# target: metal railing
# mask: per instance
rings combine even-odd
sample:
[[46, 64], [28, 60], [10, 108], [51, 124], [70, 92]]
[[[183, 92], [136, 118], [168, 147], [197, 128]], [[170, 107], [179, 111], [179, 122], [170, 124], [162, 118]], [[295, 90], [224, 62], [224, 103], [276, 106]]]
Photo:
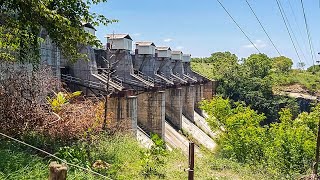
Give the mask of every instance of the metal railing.
[[[73, 83], [77, 83], [85, 86], [98, 89], [102, 89], [107, 90], [107, 86], [105, 84], [92, 81], [88, 80], [83, 80], [79, 78], [71, 76], [72, 75], [61, 74], [61, 79], [65, 81]], [[111, 88], [110, 86], [109, 91], [114, 89], [112, 87]]]

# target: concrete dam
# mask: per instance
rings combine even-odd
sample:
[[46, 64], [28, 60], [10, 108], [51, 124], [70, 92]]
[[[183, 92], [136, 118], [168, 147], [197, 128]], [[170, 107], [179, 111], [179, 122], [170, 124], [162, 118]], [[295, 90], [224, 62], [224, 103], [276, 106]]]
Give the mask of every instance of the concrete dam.
[[135, 50], [132, 50], [132, 38], [127, 34], [111, 34], [106, 36], [107, 40], [106, 46], [102, 49], [97, 49], [90, 47], [82, 47], [81, 52], [87, 54], [89, 60], [79, 60], [75, 63], [70, 63], [62, 58], [59, 63], [60, 68], [55, 68], [61, 71], [56, 73], [60, 75], [61, 79], [72, 90], [80, 90], [88, 96], [92, 95], [108, 97], [107, 101], [108, 121], [116, 123], [122, 122], [128, 130], [135, 134], [140, 142], [146, 147], [150, 147], [152, 142], [149, 138], [150, 133], [155, 133], [159, 135], [167, 142], [169, 149], [178, 148], [187, 153], [188, 139], [180, 132], [184, 132], [190, 135], [200, 144], [209, 149], [213, 149], [216, 146], [212, 138], [214, 134], [210, 129], [204, 119], [204, 115], [199, 107], [199, 102], [205, 99], [211, 99], [215, 93], [216, 82], [215, 82], [192, 71], [190, 66], [191, 54], [184, 54], [180, 51], [172, 51], [170, 47], [156, 47], [153, 42], [135, 42]]

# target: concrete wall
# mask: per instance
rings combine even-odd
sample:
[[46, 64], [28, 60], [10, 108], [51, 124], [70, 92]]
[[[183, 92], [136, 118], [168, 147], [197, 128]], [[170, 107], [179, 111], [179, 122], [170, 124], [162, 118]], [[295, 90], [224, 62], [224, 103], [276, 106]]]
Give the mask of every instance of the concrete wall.
[[[106, 57], [107, 55], [106, 59], [112, 64], [113, 64], [112, 68], [116, 70], [112, 75], [112, 77], [118, 76], [125, 84], [123, 84], [125, 87], [130, 89], [132, 87], [128, 84], [131, 84], [135, 82], [139, 84], [139, 82], [133, 81], [133, 77], [132, 79], [131, 73], [133, 73], [133, 62], [132, 57], [129, 50], [112, 50], [109, 52], [107, 52]], [[140, 85], [143, 86], [143, 84]]]
[[155, 57], [154, 59], [153, 55], [135, 55], [133, 58], [133, 68], [140, 71], [146, 75], [150, 76], [150, 77], [154, 78], [155, 70]]
[[216, 88], [218, 84], [218, 82], [214, 81], [209, 81], [203, 84], [203, 95], [204, 99], [209, 100], [213, 99], [212, 98], [216, 93]]
[[170, 78], [172, 73], [172, 62], [170, 58], [157, 58], [155, 62], [155, 71], [159, 74], [163, 73], [164, 74], [166, 78]]
[[138, 95], [138, 124], [142, 129], [148, 133], [155, 133], [159, 135], [163, 138], [164, 138], [164, 134], [165, 116], [165, 92], [163, 91], [154, 91], [150, 92], [146, 92]]
[[119, 126], [126, 129], [124, 130], [128, 130], [135, 134], [137, 133], [137, 97], [135, 96], [125, 96], [120, 95], [109, 98], [108, 99], [107, 107], [108, 113], [108, 123], [112, 125], [117, 125], [115, 124], [121, 125]]
[[193, 72], [190, 66], [190, 62], [183, 62], [183, 65], [185, 74], [187, 74], [192, 77], [192, 78], [197, 79], [198, 83], [202, 83], [204, 81], [204, 77], [201, 76]]
[[41, 63], [46, 65], [50, 66], [53, 72], [53, 75], [60, 79], [61, 75], [60, 68], [61, 57], [61, 53], [59, 49], [56, 44], [52, 42], [51, 38], [48, 35], [44, 37], [44, 42], [41, 42], [40, 45], [40, 53]]
[[90, 80], [94, 81], [94, 79], [91, 75], [92, 73], [97, 74], [97, 66], [95, 58], [95, 53], [93, 48], [89, 46], [88, 46], [81, 48], [81, 53], [87, 54], [89, 60], [85, 59], [80, 59], [74, 63], [69, 65], [70, 66], [71, 74], [75, 77], [85, 80]]
[[175, 128], [180, 129], [182, 128], [182, 88], [171, 88], [165, 90], [166, 96], [166, 104], [165, 108], [166, 120], [168, 120]]
[[194, 111], [195, 93], [195, 89], [194, 85], [190, 85], [188, 86], [183, 86], [182, 89], [182, 101], [183, 107], [182, 111], [183, 115], [191, 121], [194, 122]]
[[181, 78], [183, 78], [184, 70], [183, 64], [181, 60], [174, 60], [174, 64], [172, 70], [174, 74], [178, 73], [179, 74]]
[[202, 101], [204, 97], [203, 96], [203, 84], [197, 84], [194, 86], [195, 90], [195, 94], [194, 107], [195, 111], [201, 115], [202, 115], [202, 110], [198, 107], [200, 106], [200, 102]]

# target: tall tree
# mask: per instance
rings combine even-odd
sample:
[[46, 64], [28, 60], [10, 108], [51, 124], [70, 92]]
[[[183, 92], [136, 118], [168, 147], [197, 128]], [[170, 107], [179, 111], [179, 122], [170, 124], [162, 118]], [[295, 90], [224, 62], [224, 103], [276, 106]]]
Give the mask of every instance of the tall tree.
[[[15, 60], [23, 62], [30, 62], [34, 63], [39, 61], [39, 44], [41, 40], [39, 37], [41, 29], [44, 29], [61, 50], [64, 57], [73, 61], [86, 55], [79, 53], [79, 45], [101, 46], [101, 42], [94, 36], [84, 31], [82, 27], [83, 22], [89, 23], [95, 26], [108, 24], [117, 21], [108, 19], [103, 15], [90, 12], [90, 6], [108, 1], [106, 0], [0, 0], [0, 59], [11, 60]], [[31, 53], [32, 57], [29, 56]]]
[[267, 76], [272, 66], [272, 61], [267, 55], [263, 54], [253, 54], [248, 57], [248, 58], [244, 60], [244, 65], [248, 68], [249, 74], [253, 77], [263, 78]]
[[291, 59], [283, 56], [278, 57], [272, 58], [272, 68], [277, 72], [285, 73], [290, 72], [288, 71], [292, 68], [293, 62]]

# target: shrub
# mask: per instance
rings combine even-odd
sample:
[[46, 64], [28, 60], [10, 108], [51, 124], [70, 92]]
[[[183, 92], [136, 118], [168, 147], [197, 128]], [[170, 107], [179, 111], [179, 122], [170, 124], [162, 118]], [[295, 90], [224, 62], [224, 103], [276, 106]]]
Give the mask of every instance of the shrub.
[[316, 141], [317, 125], [320, 109], [320, 104], [310, 113], [303, 113], [294, 119], [290, 109], [282, 109], [279, 114], [280, 115], [279, 122], [273, 123], [268, 126], [261, 126], [260, 123], [266, 118], [263, 114], [259, 114], [249, 107], [245, 107], [240, 103], [235, 103], [231, 104], [229, 100], [217, 97], [210, 101], [203, 101], [202, 107], [209, 115], [208, 121], [210, 126], [214, 129], [220, 131], [219, 135], [217, 139], [220, 146], [220, 152], [223, 157], [235, 160], [242, 163], [265, 166], [272, 174], [283, 174], [291, 178], [298, 174], [304, 174], [310, 169], [314, 158]]
[[163, 178], [165, 177], [164, 168], [163, 170], [165, 163], [165, 158], [163, 158], [167, 155], [165, 142], [156, 134], [153, 134], [151, 138], [154, 143], [151, 148], [150, 150], [141, 153], [142, 157], [142, 164], [143, 170], [142, 168], [141, 174], [146, 178], [150, 178], [154, 176], [158, 177], [159, 178]]
[[28, 131], [34, 130], [43, 125], [45, 120], [50, 120], [51, 116], [49, 114], [48, 108], [45, 103], [45, 98], [48, 92], [59, 86], [57, 82], [50, 73], [50, 69], [46, 67], [39, 67], [33, 70], [31, 65], [20, 65], [12, 63], [1, 63], [0, 66], [0, 126], [1, 132], [16, 136]]

